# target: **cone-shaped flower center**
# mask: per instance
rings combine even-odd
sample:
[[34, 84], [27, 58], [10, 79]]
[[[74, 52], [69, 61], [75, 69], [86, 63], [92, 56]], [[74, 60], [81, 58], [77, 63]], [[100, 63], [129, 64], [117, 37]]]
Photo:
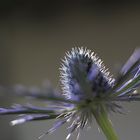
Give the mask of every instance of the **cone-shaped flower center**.
[[93, 51], [92, 53], [91, 50], [80, 48], [73, 48], [71, 52], [67, 52], [65, 57], [62, 61], [61, 72], [61, 81], [64, 94], [68, 99], [76, 100], [80, 100], [91, 99], [98, 96], [100, 97], [101, 96], [111, 88], [112, 88], [113, 85], [115, 80], [110, 76], [108, 71], [105, 67], [101, 59], [95, 55]]

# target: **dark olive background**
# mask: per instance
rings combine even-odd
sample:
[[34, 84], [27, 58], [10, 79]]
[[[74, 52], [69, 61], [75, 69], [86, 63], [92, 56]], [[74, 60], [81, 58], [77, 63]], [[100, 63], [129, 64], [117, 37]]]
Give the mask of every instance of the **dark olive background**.
[[[75, 1], [39, 1], [25, 0], [17, 1], [11, 0], [0, 1], [0, 83], [3, 85], [12, 85], [20, 83], [29, 86], [35, 85], [39, 87], [46, 78], [51, 81], [52, 85], [60, 90], [59, 73], [60, 59], [64, 56], [65, 52], [75, 46], [79, 47], [84, 46], [96, 52], [104, 61], [106, 65], [110, 70], [115, 75], [121, 66], [128, 58], [134, 50], [135, 48], [140, 46], [140, 4], [133, 1], [113, 1], [115, 2], [107, 1]], [[37, 122], [11, 127], [8, 122], [15, 117], [0, 116], [0, 140], [35, 140], [43, 132], [48, 130], [51, 126], [53, 121], [49, 121]], [[123, 105], [126, 115], [115, 114], [109, 115], [120, 138], [120, 140], [138, 140], [140, 136], [139, 129], [140, 131], [140, 122], [139, 124], [140, 112], [139, 108], [140, 103], [127, 103]], [[103, 132], [98, 133], [98, 127], [95, 120], [92, 129], [83, 131], [80, 140], [106, 140], [102, 133]], [[44, 140], [64, 140], [67, 134], [65, 127], [62, 127], [60, 130], [56, 131], [53, 135], [45, 137]], [[1, 92], [0, 97], [0, 106], [7, 106], [17, 102], [24, 102], [20, 99], [16, 99], [11, 97], [5, 96]]]

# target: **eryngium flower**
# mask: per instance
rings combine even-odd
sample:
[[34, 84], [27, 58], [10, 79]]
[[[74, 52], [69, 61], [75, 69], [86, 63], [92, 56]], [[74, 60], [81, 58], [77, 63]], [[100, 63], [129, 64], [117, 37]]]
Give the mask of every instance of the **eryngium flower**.
[[113, 77], [105, 67], [102, 60], [92, 51], [82, 47], [80, 48], [74, 48], [69, 52], [66, 53], [66, 55], [62, 61], [60, 71], [61, 71], [60, 78], [61, 76], [62, 94], [55, 90], [50, 88], [46, 90], [46, 88], [40, 89], [35, 88], [34, 90], [30, 90], [26, 88], [22, 87], [10, 88], [5, 88], [4, 91], [16, 93], [16, 95], [20, 95], [29, 96], [33, 99], [38, 99], [43, 100], [47, 103], [47, 107], [36, 107], [32, 105], [17, 105], [7, 109], [3, 108], [0, 109], [0, 114], [23, 114], [21, 117], [11, 122], [12, 125], [20, 124], [26, 122], [30, 121], [39, 120], [56, 119], [56, 122], [52, 128], [48, 131], [42, 134], [39, 139], [45, 135], [53, 132], [59, 127], [68, 122], [69, 127], [67, 128], [69, 132], [66, 138], [68, 140], [73, 133], [77, 131], [77, 140], [80, 135], [80, 131], [87, 126], [91, 125], [94, 118], [95, 118], [100, 127], [106, 136], [107, 140], [116, 140], [118, 139], [116, 135], [108, 118], [108, 112], [116, 112], [123, 113], [120, 105], [120, 101], [139, 101], [140, 97], [138, 91], [140, 84], [140, 49], [136, 49], [132, 55], [120, 71], [116, 80]]
[[66, 58], [62, 60], [62, 65], [60, 69], [61, 71], [61, 80], [63, 92], [66, 97], [67, 98], [73, 100], [88, 100], [92, 99], [97, 96], [103, 96], [99, 94], [103, 94], [113, 87], [115, 80], [110, 76], [108, 71], [105, 67], [102, 60], [92, 52], [91, 51], [91, 50], [80, 48], [73, 48], [71, 52], [67, 52], [65, 57]]

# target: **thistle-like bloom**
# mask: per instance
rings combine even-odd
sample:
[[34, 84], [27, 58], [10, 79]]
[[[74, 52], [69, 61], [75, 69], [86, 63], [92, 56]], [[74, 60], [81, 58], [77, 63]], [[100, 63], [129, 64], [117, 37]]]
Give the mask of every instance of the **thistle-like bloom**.
[[5, 91], [12, 92], [18, 94], [32, 97], [36, 99], [44, 100], [47, 104], [47, 107], [36, 107], [32, 105], [16, 105], [8, 109], [4, 108], [0, 108], [0, 114], [6, 115], [7, 114], [23, 114], [22, 117], [15, 120], [11, 122], [12, 125], [21, 124], [28, 121], [39, 120], [56, 119], [56, 122], [52, 128], [40, 136], [39, 139], [45, 135], [53, 132], [59, 127], [68, 122], [68, 128], [67, 128], [69, 132], [66, 138], [68, 140], [73, 133], [73, 132], [77, 132], [77, 140], [80, 135], [80, 131], [84, 128], [90, 125], [95, 118], [96, 120], [108, 140], [118, 140], [117, 135], [116, 135], [108, 118], [108, 112], [117, 112], [122, 113], [122, 108], [119, 103], [121, 101], [140, 101], [140, 94], [138, 93], [138, 89], [140, 85], [140, 49], [135, 50], [130, 58], [122, 68], [117, 77], [116, 80], [113, 77], [105, 67], [102, 60], [93, 52], [85, 48], [74, 48], [69, 52], [66, 53], [66, 55], [62, 61], [60, 70], [61, 74], [60, 74], [62, 89], [62, 94], [57, 91], [53, 89], [38, 89], [30, 90], [24, 87], [19, 86], [14, 88], [7, 88], [3, 90]]

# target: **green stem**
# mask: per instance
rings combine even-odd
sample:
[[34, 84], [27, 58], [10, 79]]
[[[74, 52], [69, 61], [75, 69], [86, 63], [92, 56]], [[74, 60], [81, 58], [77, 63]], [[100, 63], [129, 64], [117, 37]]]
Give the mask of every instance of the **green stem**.
[[102, 130], [107, 139], [108, 140], [119, 140], [115, 132], [109, 119], [106, 111], [104, 107], [101, 106], [101, 109], [99, 113], [99, 111], [97, 112], [98, 111], [94, 112], [94, 114], [95, 118], [98, 124]]

